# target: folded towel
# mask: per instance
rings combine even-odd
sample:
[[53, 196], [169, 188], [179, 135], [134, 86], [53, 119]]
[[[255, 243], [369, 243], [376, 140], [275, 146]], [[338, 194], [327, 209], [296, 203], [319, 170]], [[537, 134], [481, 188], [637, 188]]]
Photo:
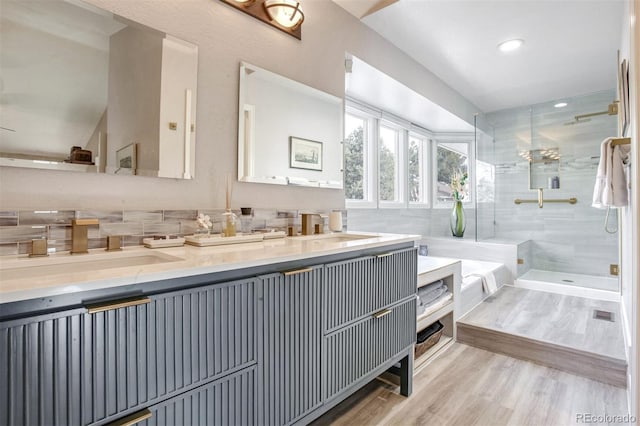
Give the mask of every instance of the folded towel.
[[609, 161], [608, 154], [612, 139], [613, 138], [607, 138], [601, 143], [600, 156], [594, 188], [592, 202], [592, 206], [596, 208], [605, 208], [608, 206], [603, 203], [603, 197], [606, 185], [606, 179]]
[[418, 289], [418, 293], [431, 291], [432, 290], [436, 288], [440, 287], [444, 284], [444, 280], [439, 280], [431, 283], [427, 285], [423, 286]]
[[442, 280], [440, 280], [433, 283], [419, 288], [417, 292], [420, 299], [429, 301], [440, 296], [442, 293], [448, 289]]
[[431, 314], [441, 308], [447, 304], [452, 300], [453, 296], [452, 292], [447, 292], [436, 300], [432, 301], [430, 304], [421, 306], [420, 314], [417, 315]]
[[421, 303], [426, 305], [442, 296], [448, 289], [444, 284], [427, 292], [419, 293], [418, 292], [418, 296], [421, 301]]
[[494, 294], [497, 290], [497, 284], [495, 276], [492, 271], [483, 271], [466, 275], [465, 278], [471, 276], [476, 276], [482, 279], [483, 290], [488, 294]]

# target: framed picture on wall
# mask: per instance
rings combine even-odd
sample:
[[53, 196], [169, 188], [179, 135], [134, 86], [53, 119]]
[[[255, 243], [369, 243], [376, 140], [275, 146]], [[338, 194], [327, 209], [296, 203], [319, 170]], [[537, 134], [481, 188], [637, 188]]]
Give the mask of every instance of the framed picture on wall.
[[136, 147], [136, 143], [132, 143], [116, 151], [116, 169], [114, 174], [129, 175], [135, 175], [136, 173], [137, 162]]
[[321, 142], [313, 141], [291, 136], [290, 139], [290, 167], [293, 168], [322, 171], [323, 167], [323, 143]]

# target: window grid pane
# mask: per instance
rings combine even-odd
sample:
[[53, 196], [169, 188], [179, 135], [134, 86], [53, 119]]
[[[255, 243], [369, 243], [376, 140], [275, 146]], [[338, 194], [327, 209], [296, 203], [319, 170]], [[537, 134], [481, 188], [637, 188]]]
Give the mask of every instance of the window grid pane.
[[398, 145], [399, 133], [397, 130], [384, 126], [380, 126], [379, 135], [379, 199], [382, 201], [397, 201], [398, 197]]
[[410, 203], [423, 203], [425, 199], [424, 194], [423, 177], [425, 174], [422, 166], [424, 163], [423, 158], [424, 152], [422, 140], [415, 137], [410, 137], [409, 141], [408, 150], [408, 197]]
[[363, 118], [346, 114], [345, 119], [344, 165], [345, 197], [352, 200], [366, 200], [367, 190], [366, 149], [366, 138], [367, 120]]

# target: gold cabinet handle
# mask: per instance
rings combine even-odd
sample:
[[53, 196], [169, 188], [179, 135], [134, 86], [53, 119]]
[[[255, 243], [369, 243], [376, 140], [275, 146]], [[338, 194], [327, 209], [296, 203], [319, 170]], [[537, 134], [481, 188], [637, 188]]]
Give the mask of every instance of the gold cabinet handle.
[[379, 254], [375, 257], [379, 258], [382, 258], [387, 257], [393, 255], [393, 253], [386, 253], [382, 254]]
[[152, 417], [152, 413], [149, 409], [145, 409], [127, 416], [108, 424], [110, 426], [130, 426]]
[[149, 303], [152, 301], [147, 297], [137, 297], [116, 301], [112, 301], [103, 303], [99, 303], [86, 306], [88, 313], [91, 314], [127, 307], [135, 306]]
[[393, 311], [390, 309], [384, 309], [384, 310], [377, 312], [373, 314], [373, 318], [378, 319], [379, 319], [391, 313]]
[[282, 273], [286, 276], [290, 276], [293, 275], [300, 274], [313, 271], [313, 268], [304, 268], [296, 270], [288, 271]]

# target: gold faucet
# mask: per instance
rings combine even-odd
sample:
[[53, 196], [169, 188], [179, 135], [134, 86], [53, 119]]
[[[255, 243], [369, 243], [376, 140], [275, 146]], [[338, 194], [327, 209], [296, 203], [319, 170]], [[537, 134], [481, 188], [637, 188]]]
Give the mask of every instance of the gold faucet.
[[[302, 226], [301, 224], [302, 235], [306, 235], [321, 234], [323, 233], [324, 223], [324, 218], [327, 216], [316, 213], [303, 213], [302, 216]], [[318, 216], [323, 220], [322, 224], [317, 224], [314, 230], [313, 217]]]
[[72, 243], [71, 254], [81, 254], [88, 253], [88, 225], [98, 225], [99, 223], [98, 219], [72, 219]]

